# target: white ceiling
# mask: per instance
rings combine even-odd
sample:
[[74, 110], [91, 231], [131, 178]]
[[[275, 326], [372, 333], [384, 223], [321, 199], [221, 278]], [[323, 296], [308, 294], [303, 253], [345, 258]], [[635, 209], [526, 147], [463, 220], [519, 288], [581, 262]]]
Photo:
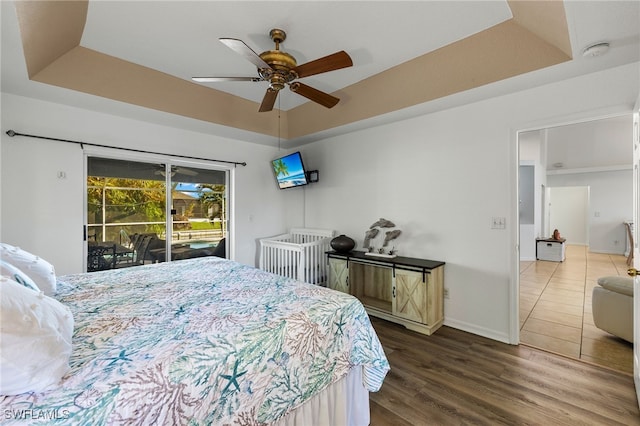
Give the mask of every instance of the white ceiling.
[[[267, 34], [271, 28], [283, 28], [287, 33], [287, 39], [280, 48], [295, 56], [299, 64], [342, 50], [351, 55], [355, 66], [303, 79], [305, 83], [330, 93], [511, 18], [511, 11], [506, 1], [285, 1], [99, 1], [91, 0], [81, 45], [188, 80], [195, 75], [234, 76], [254, 76], [256, 71], [254, 66], [218, 41], [220, 37], [240, 38], [258, 53], [274, 47]], [[483, 97], [493, 96], [640, 60], [640, 1], [573, 1], [564, 1], [574, 60], [454, 96], [449, 100], [438, 100], [332, 131], [348, 131], [361, 126], [399, 119]], [[2, 1], [2, 40], [1, 85], [2, 91], [135, 118], [159, 122], [256, 142], [272, 139], [181, 117], [167, 121], [166, 115], [108, 100], [34, 82], [28, 80], [13, 2]], [[267, 83], [234, 82], [230, 83], [208, 83], [212, 87], [257, 102], [262, 100]], [[596, 58], [583, 58], [581, 52], [586, 45], [606, 40], [612, 45], [608, 54]], [[281, 93], [277, 107], [286, 110], [305, 102], [305, 98], [286, 90]]]
[[[548, 174], [577, 173], [581, 171], [632, 170], [632, 144], [633, 122], [631, 113], [618, 116], [556, 126], [545, 129], [523, 132], [518, 135], [520, 143], [530, 147], [546, 141], [545, 149], [546, 155], [544, 161]], [[524, 148], [527, 153], [532, 148]]]
[[[221, 37], [241, 39], [257, 53], [275, 48], [269, 36], [270, 28], [282, 28], [288, 35], [280, 49], [294, 55], [299, 65], [344, 49], [354, 61], [353, 67], [307, 78], [304, 83], [331, 93], [406, 61], [488, 28], [512, 17], [507, 2], [421, 2], [332, 2], [294, 1], [284, 2], [152, 2], [123, 2], [119, 4], [92, 1], [90, 5], [87, 22], [81, 44], [89, 48], [186, 79], [195, 76], [257, 76], [256, 67], [217, 40]], [[261, 101], [268, 83], [226, 82], [208, 84], [212, 87], [257, 102]], [[307, 100], [287, 90], [281, 93], [281, 109], [287, 110]]]

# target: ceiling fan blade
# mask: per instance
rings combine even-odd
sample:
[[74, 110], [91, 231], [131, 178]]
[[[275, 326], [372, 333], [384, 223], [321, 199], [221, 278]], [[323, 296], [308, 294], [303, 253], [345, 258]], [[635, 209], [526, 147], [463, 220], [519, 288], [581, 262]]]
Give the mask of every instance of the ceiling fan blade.
[[235, 51], [237, 53], [241, 55], [259, 68], [271, 68], [260, 56], [241, 40], [237, 39], [229, 38], [220, 38], [219, 40], [228, 47]]
[[294, 82], [290, 84], [290, 89], [294, 92], [309, 99], [310, 100], [328, 108], [332, 108], [334, 106], [338, 103], [340, 99], [312, 87], [299, 82]]
[[180, 167], [176, 167], [175, 170], [177, 173], [188, 176], [197, 176], [199, 173], [196, 171], [188, 168]]
[[258, 77], [192, 77], [192, 81], [203, 83], [213, 82], [230, 81], [246, 81], [257, 82], [262, 80]]
[[268, 88], [266, 92], [262, 102], [259, 109], [259, 112], [267, 112], [272, 110], [274, 106], [278, 93], [278, 91], [271, 88]]
[[300, 78], [306, 77], [317, 74], [335, 70], [352, 66], [353, 64], [352, 60], [348, 54], [344, 51], [340, 51], [335, 53], [315, 60], [298, 66], [293, 69]]

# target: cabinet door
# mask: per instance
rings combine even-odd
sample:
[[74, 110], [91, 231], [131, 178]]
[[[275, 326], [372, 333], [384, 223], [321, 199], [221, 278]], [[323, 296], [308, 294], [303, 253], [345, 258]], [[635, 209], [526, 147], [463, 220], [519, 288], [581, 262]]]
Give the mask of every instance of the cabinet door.
[[341, 291], [345, 293], [349, 293], [349, 279], [348, 272], [347, 261], [342, 259], [329, 258], [329, 272], [328, 287], [335, 290]]
[[402, 270], [396, 270], [393, 282], [393, 292], [394, 296], [392, 302], [393, 314], [399, 317], [422, 323], [427, 325], [427, 293], [427, 282], [423, 282], [423, 276], [422, 272]]

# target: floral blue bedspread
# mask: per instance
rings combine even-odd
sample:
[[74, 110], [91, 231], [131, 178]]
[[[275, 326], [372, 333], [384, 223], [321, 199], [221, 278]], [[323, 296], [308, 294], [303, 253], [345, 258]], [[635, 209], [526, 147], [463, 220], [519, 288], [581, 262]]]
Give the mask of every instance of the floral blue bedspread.
[[44, 423], [87, 425], [116, 424], [146, 425], [267, 424], [280, 418], [332, 383], [344, 377], [353, 366], [362, 366], [364, 385], [371, 391], [378, 391], [390, 367], [367, 314], [358, 300], [348, 295], [274, 275], [239, 263], [215, 257], [201, 258], [86, 274], [59, 277], [57, 299], [71, 308], [75, 322], [70, 370], [57, 389], [39, 394], [31, 393], [2, 398], [3, 422], [21, 418]]

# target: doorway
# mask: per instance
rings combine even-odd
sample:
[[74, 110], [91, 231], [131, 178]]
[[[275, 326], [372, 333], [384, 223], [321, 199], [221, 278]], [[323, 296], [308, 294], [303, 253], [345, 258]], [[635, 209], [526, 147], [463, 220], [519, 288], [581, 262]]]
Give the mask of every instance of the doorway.
[[[534, 201], [534, 220], [535, 238], [548, 238], [556, 227], [566, 239], [566, 260], [562, 262], [539, 261], [520, 257], [518, 278], [519, 294], [519, 342], [554, 352], [629, 372], [632, 368], [632, 345], [596, 328], [591, 313], [591, 293], [600, 276], [626, 274], [626, 240], [624, 222], [632, 219], [633, 180], [631, 160], [632, 156], [632, 115], [619, 116], [523, 132], [518, 133], [519, 153], [519, 165], [530, 164], [535, 167], [533, 188], [539, 188]], [[530, 243], [526, 235], [520, 232], [518, 241], [521, 246]], [[518, 202], [518, 214], [520, 217], [521, 196], [519, 189]]]
[[182, 164], [171, 159], [155, 162], [112, 158], [89, 155], [87, 159], [86, 221], [85, 236], [87, 249], [86, 264], [88, 272], [100, 270], [139, 266], [145, 264], [214, 255], [227, 258], [228, 219], [229, 171], [204, 164]]

